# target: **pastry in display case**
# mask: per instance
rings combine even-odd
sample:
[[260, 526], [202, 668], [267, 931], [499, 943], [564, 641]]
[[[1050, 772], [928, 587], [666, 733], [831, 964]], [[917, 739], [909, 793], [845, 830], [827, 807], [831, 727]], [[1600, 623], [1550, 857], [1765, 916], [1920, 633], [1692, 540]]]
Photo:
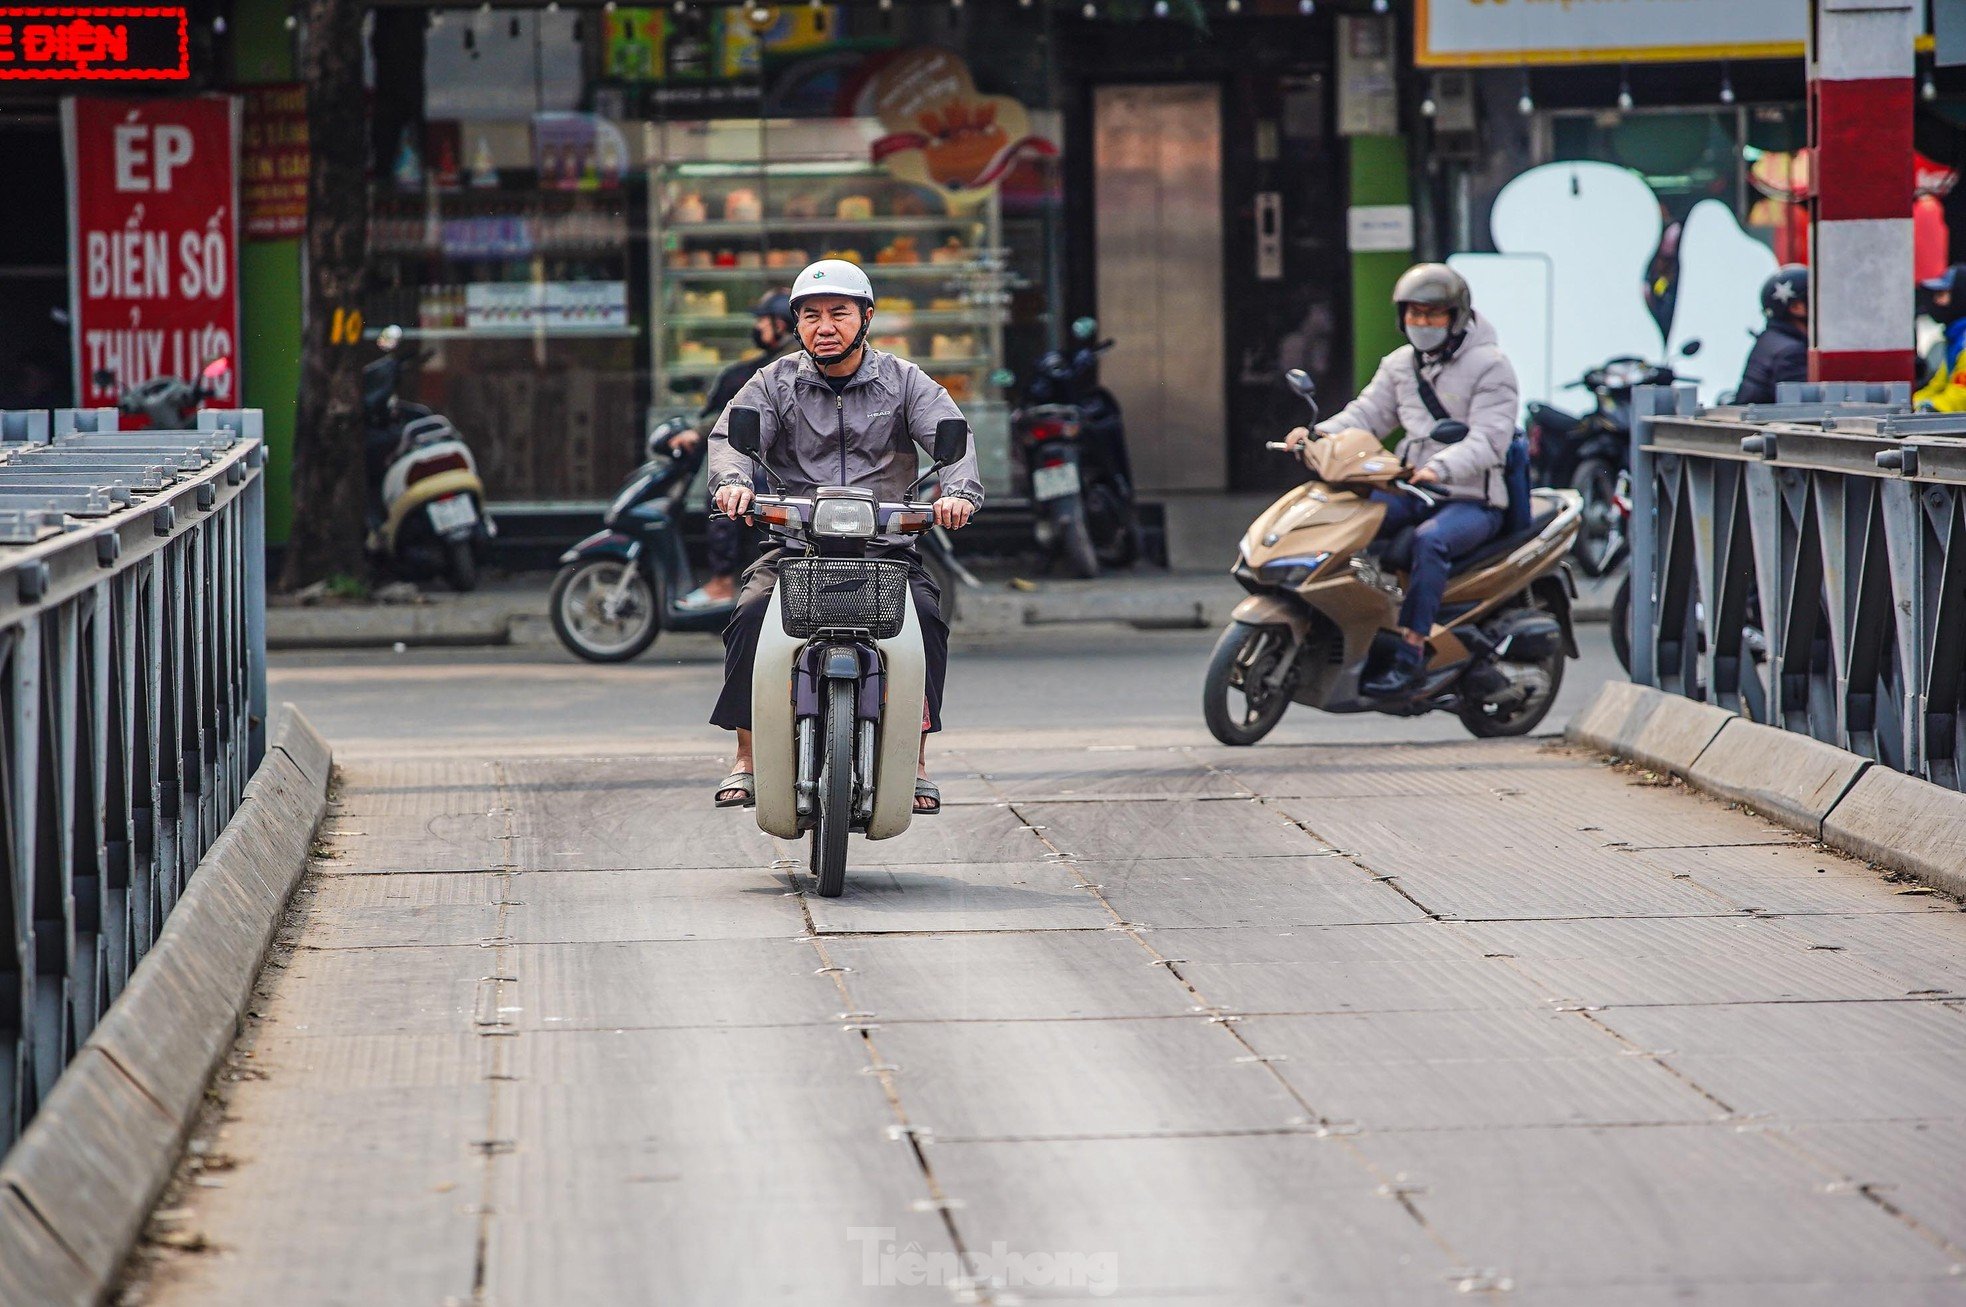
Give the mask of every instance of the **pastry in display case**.
[[[751, 306], [766, 293], [789, 286], [800, 270], [818, 258], [841, 258], [867, 268], [877, 287], [876, 314], [869, 344], [925, 366], [958, 400], [974, 407], [980, 441], [1007, 448], [1007, 424], [991, 411], [994, 393], [985, 380], [1002, 363], [1005, 314], [1002, 219], [995, 194], [956, 208], [932, 190], [893, 176], [865, 157], [804, 158], [745, 163], [679, 160], [672, 146], [650, 152], [665, 161], [651, 166], [650, 219], [653, 394], [664, 409], [700, 404], [720, 368], [753, 352]], [[710, 124], [703, 135], [727, 142]]]

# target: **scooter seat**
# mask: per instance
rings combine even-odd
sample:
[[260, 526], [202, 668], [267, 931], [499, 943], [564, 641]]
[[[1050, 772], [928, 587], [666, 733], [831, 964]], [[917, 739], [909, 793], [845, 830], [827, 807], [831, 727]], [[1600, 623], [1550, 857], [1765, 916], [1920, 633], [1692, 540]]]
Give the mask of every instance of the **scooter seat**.
[[1532, 423], [1558, 434], [1573, 434], [1583, 426], [1583, 419], [1550, 405], [1538, 402], [1533, 402], [1527, 407]]
[[[1504, 557], [1543, 532], [1555, 519], [1561, 510], [1552, 508], [1536, 517], [1520, 531], [1500, 534], [1477, 548], [1453, 560], [1450, 566], [1450, 575], [1459, 575], [1478, 568], [1496, 559]], [[1375, 551], [1381, 568], [1403, 573], [1411, 572], [1416, 526], [1409, 526], [1402, 529]]]

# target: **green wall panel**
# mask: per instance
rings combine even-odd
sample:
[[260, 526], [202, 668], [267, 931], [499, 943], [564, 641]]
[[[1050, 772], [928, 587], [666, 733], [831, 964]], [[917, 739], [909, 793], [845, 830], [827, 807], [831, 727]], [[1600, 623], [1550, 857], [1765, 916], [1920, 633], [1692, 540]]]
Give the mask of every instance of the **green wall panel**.
[[[1363, 387], [1371, 378], [1383, 356], [1404, 343], [1393, 316], [1389, 298], [1395, 281], [1412, 264], [1412, 251], [1353, 253], [1351, 263], [1355, 386]], [[1403, 138], [1388, 136], [1349, 137], [1349, 204], [1353, 206], [1410, 204], [1411, 200], [1406, 143]]]

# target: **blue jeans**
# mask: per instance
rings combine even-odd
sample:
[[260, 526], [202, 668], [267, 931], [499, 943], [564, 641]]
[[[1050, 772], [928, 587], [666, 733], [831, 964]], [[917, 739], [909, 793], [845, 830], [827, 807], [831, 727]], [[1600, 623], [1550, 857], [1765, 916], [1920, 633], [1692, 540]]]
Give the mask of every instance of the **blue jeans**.
[[1504, 521], [1503, 510], [1468, 500], [1444, 502], [1432, 509], [1411, 495], [1386, 491], [1372, 491], [1371, 498], [1385, 505], [1387, 511], [1378, 536], [1385, 539], [1410, 525], [1417, 525], [1413, 547], [1413, 559], [1400, 616], [1401, 626], [1424, 637], [1431, 633], [1447, 584], [1452, 561], [1480, 547], [1495, 536]]

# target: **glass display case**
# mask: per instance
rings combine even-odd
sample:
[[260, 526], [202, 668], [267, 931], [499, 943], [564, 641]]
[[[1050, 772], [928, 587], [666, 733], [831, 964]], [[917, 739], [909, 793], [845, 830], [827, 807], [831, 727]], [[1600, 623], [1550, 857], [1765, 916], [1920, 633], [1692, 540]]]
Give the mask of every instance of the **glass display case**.
[[835, 119], [819, 124], [697, 124], [692, 132], [670, 123], [650, 148], [651, 360], [655, 405], [668, 411], [696, 409], [719, 371], [753, 351], [751, 307], [773, 288], [787, 288], [807, 262], [831, 256], [864, 265], [876, 288], [877, 302], [869, 343], [917, 363], [951, 392], [973, 424], [986, 487], [1007, 489], [1008, 414], [990, 376], [1003, 365], [1007, 295], [1001, 217], [994, 191], [970, 205], [954, 205], [932, 189], [898, 179], [868, 158], [880, 125], [869, 120]]
[[371, 279], [365, 318], [370, 334], [393, 322], [426, 354], [405, 395], [449, 415], [472, 443], [494, 499], [584, 503], [608, 497], [638, 453], [638, 316], [631, 303], [632, 197], [624, 186], [566, 185], [421, 187], [410, 190], [379, 184], [371, 198]]

